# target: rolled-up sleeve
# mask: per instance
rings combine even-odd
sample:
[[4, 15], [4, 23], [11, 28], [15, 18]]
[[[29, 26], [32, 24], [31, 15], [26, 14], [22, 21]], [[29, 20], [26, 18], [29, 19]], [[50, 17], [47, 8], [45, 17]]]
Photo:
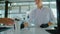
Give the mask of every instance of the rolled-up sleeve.
[[49, 17], [50, 17], [49, 21], [54, 24], [55, 22], [56, 24], [56, 20], [53, 13], [51, 9], [49, 9]]
[[29, 24], [30, 26], [33, 22], [34, 24], [34, 19], [35, 15], [33, 14], [35, 14], [34, 10], [32, 11], [28, 14], [29, 18], [28, 17], [27, 21]]

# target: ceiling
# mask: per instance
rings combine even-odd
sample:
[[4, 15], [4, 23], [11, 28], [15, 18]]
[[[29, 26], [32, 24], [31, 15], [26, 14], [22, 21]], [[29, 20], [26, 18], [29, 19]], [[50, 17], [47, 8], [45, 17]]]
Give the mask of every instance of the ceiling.
[[[35, 0], [7, 0], [10, 2], [33, 2]], [[55, 1], [57, 0], [43, 0], [44, 2]], [[0, 2], [3, 1], [7, 1], [5, 0], [0, 0]]]

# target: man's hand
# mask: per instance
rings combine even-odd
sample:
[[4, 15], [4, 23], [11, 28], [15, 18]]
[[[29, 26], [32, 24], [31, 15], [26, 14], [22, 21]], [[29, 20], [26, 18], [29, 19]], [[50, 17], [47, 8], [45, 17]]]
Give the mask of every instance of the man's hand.
[[49, 26], [53, 24], [54, 23], [48, 22], [48, 24]]
[[42, 28], [46, 28], [50, 26], [51, 25], [53, 24], [50, 22], [49, 22], [45, 24], [41, 24], [40, 27]]
[[28, 22], [25, 22], [21, 23], [20, 29], [21, 28], [22, 29], [26, 27], [28, 27]]
[[24, 22], [24, 27], [28, 27], [28, 22]]

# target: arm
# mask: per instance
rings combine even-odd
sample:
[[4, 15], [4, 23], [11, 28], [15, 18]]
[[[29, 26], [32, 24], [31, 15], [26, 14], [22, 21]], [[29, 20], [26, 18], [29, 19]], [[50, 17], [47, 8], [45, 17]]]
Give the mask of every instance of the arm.
[[49, 22], [45, 24], [43, 24], [39, 27], [44, 28], [45, 28], [51, 25], [53, 25], [54, 22], [55, 24], [55, 19], [53, 14], [50, 8], [47, 9], [49, 16], [48, 14], [49, 20]]
[[55, 22], [55, 18], [51, 9], [49, 9], [49, 20], [48, 24], [49, 26], [54, 24]]
[[31, 25], [34, 21], [34, 17], [35, 11], [34, 10], [30, 12], [27, 17], [29, 18], [27, 18], [25, 23], [28, 23], [28, 26], [32, 26]]
[[35, 14], [34, 16], [35, 12], [36, 11], [31, 11], [29, 14], [28, 22], [30, 26], [33, 22], [34, 24], [34, 20]]

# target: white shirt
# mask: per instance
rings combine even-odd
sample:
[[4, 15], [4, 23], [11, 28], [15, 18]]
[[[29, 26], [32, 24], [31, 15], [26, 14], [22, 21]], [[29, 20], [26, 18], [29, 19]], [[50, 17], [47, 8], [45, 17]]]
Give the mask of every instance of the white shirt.
[[40, 25], [44, 23], [52, 22], [52, 24], [55, 20], [54, 16], [50, 8], [46, 7], [43, 7], [40, 9], [37, 8], [30, 12], [28, 22], [30, 23], [34, 23], [36, 25]]

